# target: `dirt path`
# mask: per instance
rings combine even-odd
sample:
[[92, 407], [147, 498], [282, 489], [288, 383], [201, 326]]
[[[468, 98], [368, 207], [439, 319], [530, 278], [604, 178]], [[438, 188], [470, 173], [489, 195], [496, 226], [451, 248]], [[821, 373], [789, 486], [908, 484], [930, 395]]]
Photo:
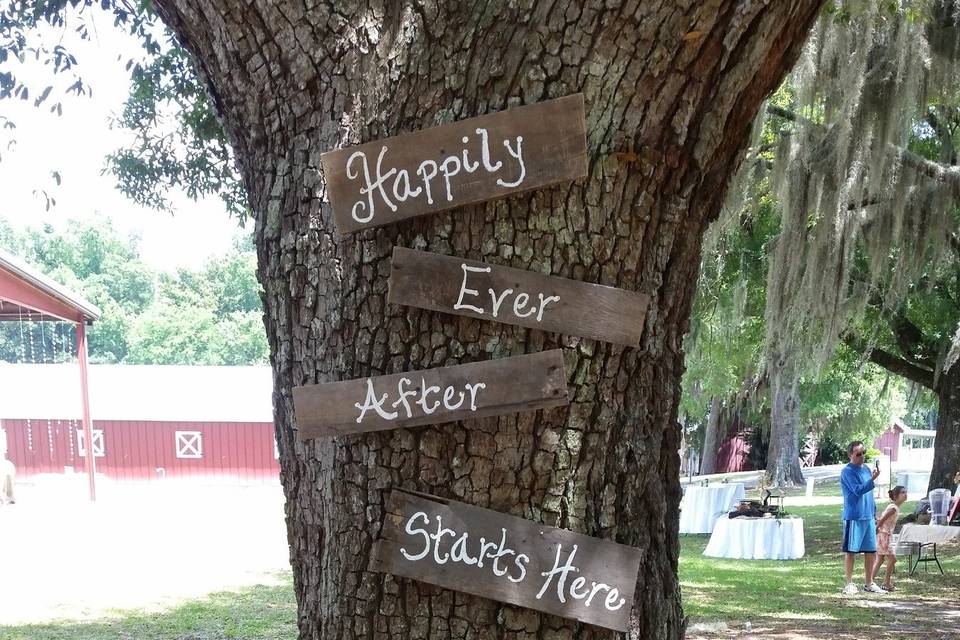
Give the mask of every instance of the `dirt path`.
[[[939, 598], [911, 598], [898, 594], [889, 594], [880, 599], [862, 599], [856, 604], [864, 609], [862, 620], [854, 629], [849, 622], [834, 622], [814, 620], [793, 620], [773, 623], [769, 621], [750, 621], [749, 630], [744, 622], [733, 623], [693, 621], [688, 625], [687, 640], [714, 640], [734, 638], [744, 640], [861, 640], [902, 640], [916, 638], [926, 640], [960, 640], [960, 590], [956, 590]], [[871, 611], [878, 609], [893, 611], [896, 621], [894, 625], [882, 626], [871, 623]], [[960, 577], [956, 586], [960, 589]]]

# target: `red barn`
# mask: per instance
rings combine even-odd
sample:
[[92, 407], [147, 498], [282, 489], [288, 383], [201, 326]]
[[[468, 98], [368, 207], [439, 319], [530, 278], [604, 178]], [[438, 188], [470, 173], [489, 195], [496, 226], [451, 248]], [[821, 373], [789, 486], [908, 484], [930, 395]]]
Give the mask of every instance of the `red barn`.
[[[272, 379], [269, 367], [92, 365], [89, 374], [90, 404], [93, 422], [93, 444], [97, 473], [115, 480], [161, 480], [165, 478], [230, 479], [245, 483], [278, 482], [279, 475], [272, 418]], [[82, 413], [76, 364], [0, 364], [0, 428], [6, 437], [7, 456], [17, 468], [18, 478], [45, 473], [83, 472], [87, 450], [80, 421]]]

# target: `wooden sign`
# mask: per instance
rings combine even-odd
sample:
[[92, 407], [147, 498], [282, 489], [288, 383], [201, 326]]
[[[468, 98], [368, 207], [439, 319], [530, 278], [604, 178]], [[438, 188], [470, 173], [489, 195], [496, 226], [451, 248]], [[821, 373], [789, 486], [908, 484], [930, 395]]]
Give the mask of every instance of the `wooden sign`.
[[639, 345], [649, 296], [640, 293], [517, 269], [399, 247], [394, 247], [389, 285], [388, 302], [590, 338], [630, 346]]
[[388, 573], [620, 631], [627, 631], [642, 551], [635, 548], [544, 525], [498, 512], [424, 494], [393, 490], [387, 500], [387, 511], [380, 536], [372, 551], [369, 569]]
[[341, 235], [384, 225], [415, 216], [438, 212], [586, 176], [587, 162], [584, 103], [582, 94], [569, 96], [325, 153], [321, 155], [322, 168], [337, 227]]
[[301, 439], [391, 429], [490, 416], [564, 405], [569, 403], [561, 349], [475, 363], [324, 384], [297, 387], [292, 389], [298, 434]]

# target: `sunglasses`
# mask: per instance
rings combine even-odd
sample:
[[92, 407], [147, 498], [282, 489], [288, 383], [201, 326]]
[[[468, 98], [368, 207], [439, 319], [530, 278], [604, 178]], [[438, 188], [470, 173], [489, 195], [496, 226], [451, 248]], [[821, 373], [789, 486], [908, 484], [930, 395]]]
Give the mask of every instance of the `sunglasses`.
[[853, 456], [860, 457], [865, 455], [865, 451], [861, 451], [857, 452], [854, 452]]

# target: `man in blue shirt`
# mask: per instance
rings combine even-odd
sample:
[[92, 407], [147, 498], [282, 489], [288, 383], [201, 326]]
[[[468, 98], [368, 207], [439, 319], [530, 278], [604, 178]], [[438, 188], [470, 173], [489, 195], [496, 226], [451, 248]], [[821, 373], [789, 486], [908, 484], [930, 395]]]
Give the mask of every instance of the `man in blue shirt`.
[[841, 470], [840, 481], [844, 501], [842, 517], [843, 521], [843, 541], [842, 548], [845, 555], [845, 569], [846, 585], [842, 592], [846, 595], [855, 595], [859, 592], [853, 581], [854, 556], [859, 553], [864, 553], [865, 591], [873, 593], [885, 593], [875, 582], [873, 574], [877, 546], [875, 515], [875, 507], [873, 493], [875, 480], [879, 475], [879, 467], [871, 471], [865, 464], [865, 447], [862, 441], [853, 441], [848, 446], [848, 455], [851, 462]]

